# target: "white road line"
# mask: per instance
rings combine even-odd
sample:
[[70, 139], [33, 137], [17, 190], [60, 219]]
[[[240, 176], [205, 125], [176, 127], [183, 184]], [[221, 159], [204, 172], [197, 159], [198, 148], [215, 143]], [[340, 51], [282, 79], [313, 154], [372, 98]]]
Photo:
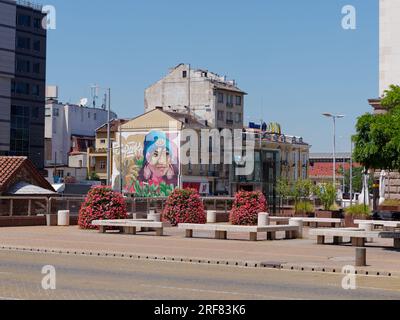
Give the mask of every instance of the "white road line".
[[233, 292], [226, 291], [208, 290], [204, 289], [186, 288], [179, 287], [163, 286], [149, 285], [141, 284], [142, 287], [156, 288], [170, 290], [190, 291], [191, 292], [205, 293], [224, 294], [242, 296], [259, 297], [265, 299], [271, 299], [282, 300], [280, 299], [289, 300], [302, 300], [298, 298], [281, 297], [271, 296], [256, 294], [247, 293]]
[[11, 301], [17, 301], [21, 300], [21, 299], [6, 297], [1, 297], [0, 295], [0, 300]]

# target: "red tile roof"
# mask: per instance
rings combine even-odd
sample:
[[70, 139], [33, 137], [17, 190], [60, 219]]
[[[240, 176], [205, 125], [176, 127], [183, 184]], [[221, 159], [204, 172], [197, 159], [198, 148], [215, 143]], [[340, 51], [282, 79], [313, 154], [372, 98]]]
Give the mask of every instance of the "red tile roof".
[[[333, 163], [325, 162], [314, 162], [314, 166], [310, 166], [310, 174], [309, 172], [310, 177], [322, 177], [326, 178], [334, 176], [333, 175]], [[350, 170], [350, 164], [348, 163], [336, 163], [337, 172], [338, 176], [340, 176], [341, 168], [345, 167], [343, 168], [346, 170]], [[359, 165], [354, 163], [354, 167], [359, 167]]]
[[23, 171], [24, 167], [27, 171], [29, 176], [23, 177], [22, 178], [33, 181], [40, 187], [53, 191], [55, 191], [50, 184], [40, 173], [32, 163], [27, 157], [14, 157], [0, 156], [0, 193], [5, 192], [14, 184], [20, 180], [19, 174]]

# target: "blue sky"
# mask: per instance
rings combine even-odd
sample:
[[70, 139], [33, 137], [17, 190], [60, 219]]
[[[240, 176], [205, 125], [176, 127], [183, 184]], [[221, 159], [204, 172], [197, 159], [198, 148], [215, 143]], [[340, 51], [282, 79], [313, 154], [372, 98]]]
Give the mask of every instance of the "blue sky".
[[[312, 152], [331, 152], [332, 123], [320, 115], [326, 111], [345, 114], [346, 118], [338, 123], [338, 151], [350, 151], [350, 137], [354, 132], [354, 125], [358, 116], [371, 110], [366, 99], [378, 96], [378, 0], [255, 0], [251, 1], [223, 0], [127, 0], [105, 1], [51, 0], [48, 4], [55, 5], [57, 12], [57, 30], [49, 30], [48, 49], [47, 83], [59, 85], [61, 101], [77, 103], [81, 97], [90, 97], [90, 85], [95, 83], [112, 89], [113, 108], [120, 117], [133, 117], [143, 112], [144, 89], [166, 74], [168, 69], [182, 62], [227, 76], [238, 81], [239, 86], [249, 94], [245, 101], [245, 119], [255, 121], [263, 118], [266, 122], [275, 121], [281, 123], [285, 133], [303, 136], [313, 147]], [[342, 7], [349, 4], [357, 9], [357, 30], [344, 30], [341, 25]]]

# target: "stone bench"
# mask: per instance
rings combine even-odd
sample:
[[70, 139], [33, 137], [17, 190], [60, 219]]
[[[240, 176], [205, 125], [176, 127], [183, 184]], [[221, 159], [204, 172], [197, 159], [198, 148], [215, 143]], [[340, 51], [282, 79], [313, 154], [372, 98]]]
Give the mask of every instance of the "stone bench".
[[359, 226], [372, 225], [372, 227], [376, 227], [379, 226], [384, 228], [385, 229], [399, 229], [400, 227], [400, 222], [398, 221], [389, 221], [371, 220], [355, 220], [354, 223]]
[[344, 222], [345, 221], [341, 219], [329, 218], [300, 218], [303, 222], [304, 225], [308, 225], [311, 227], [319, 228], [318, 227], [319, 225], [324, 224], [330, 225], [335, 228], [338, 228], [342, 226]]
[[250, 241], [257, 241], [258, 237], [258, 233], [267, 233], [267, 240], [276, 240], [276, 232], [285, 232], [285, 239], [296, 239], [299, 234], [299, 227], [291, 225], [263, 226], [240, 226], [212, 224], [179, 224], [177, 228], [185, 230], [186, 236], [188, 238], [193, 238], [193, 231], [203, 231], [212, 232], [215, 234], [214, 239], [227, 239], [227, 233], [249, 233]]
[[[324, 224], [328, 224], [333, 227], [338, 228], [336, 227], [341, 227], [344, 221], [342, 219], [326, 218], [313, 218], [299, 217], [295, 217], [297, 218], [293, 218], [294, 219], [303, 221], [303, 225], [309, 225], [318, 228], [319, 225]], [[286, 224], [287, 225], [292, 218], [287, 217], [273, 217], [269, 216], [269, 222], [272, 223], [272, 222], [278, 225], [282, 224]]]
[[143, 228], [150, 229], [155, 231], [157, 236], [162, 236], [164, 228], [171, 227], [170, 223], [162, 222], [156, 222], [143, 219], [139, 219], [137, 220], [97, 220], [92, 222], [92, 226], [98, 226], [100, 233], [106, 233], [107, 227], [114, 227], [119, 228], [121, 232], [134, 235], [137, 233], [137, 228]]
[[314, 229], [310, 230], [309, 235], [317, 237], [317, 243], [321, 245], [325, 244], [326, 237], [333, 237], [333, 244], [338, 245], [343, 244], [343, 238], [350, 238], [352, 246], [364, 247], [368, 239], [394, 239], [394, 248], [399, 249], [400, 247], [400, 232], [389, 232], [367, 231], [365, 229], [357, 228], [340, 228], [338, 229]]

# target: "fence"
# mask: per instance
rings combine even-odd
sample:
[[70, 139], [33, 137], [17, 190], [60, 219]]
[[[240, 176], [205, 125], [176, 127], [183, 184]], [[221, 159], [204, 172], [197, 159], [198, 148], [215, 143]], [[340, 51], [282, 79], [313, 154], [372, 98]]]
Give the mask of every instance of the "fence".
[[[29, 197], [0, 197], [0, 216], [34, 216], [46, 214], [55, 214], [60, 210], [69, 210], [72, 215], [78, 215], [80, 207], [84, 201], [85, 197], [53, 197], [49, 198]], [[155, 210], [160, 213], [164, 208], [167, 198], [125, 198], [129, 213], [146, 213], [150, 210]], [[228, 213], [231, 209], [234, 198], [226, 197], [204, 197], [202, 201], [206, 210], [212, 210], [221, 211]]]

